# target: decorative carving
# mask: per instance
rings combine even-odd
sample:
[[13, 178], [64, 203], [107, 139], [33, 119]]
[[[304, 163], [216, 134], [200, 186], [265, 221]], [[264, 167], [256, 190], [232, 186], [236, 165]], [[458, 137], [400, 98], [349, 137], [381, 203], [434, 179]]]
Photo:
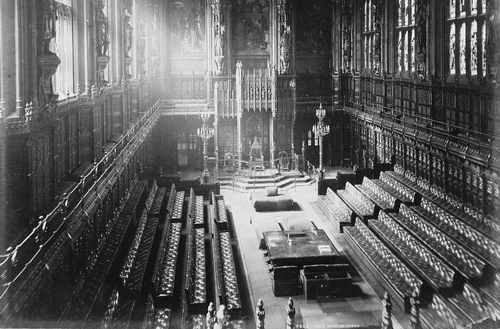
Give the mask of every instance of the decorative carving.
[[233, 39], [233, 46], [235, 50], [255, 52], [261, 53], [268, 50], [269, 34], [269, 1], [265, 0], [233, 0], [233, 10], [232, 15], [233, 19], [234, 33], [232, 33]]
[[57, 99], [57, 96], [54, 92], [52, 81], [52, 77], [55, 73], [60, 63], [59, 57], [54, 53], [50, 49], [51, 40], [55, 37], [55, 5], [53, 0], [44, 0], [41, 5], [42, 9], [41, 11], [42, 31], [39, 42], [40, 46], [40, 52], [38, 58], [39, 79], [38, 84], [38, 100], [40, 105], [54, 104]]
[[284, 74], [288, 73], [290, 64], [289, 54], [290, 50], [291, 28], [289, 23], [288, 14], [288, 4], [287, 0], [279, 0], [277, 6], [278, 18], [279, 40], [279, 73]]
[[213, 303], [214, 302], [210, 302], [207, 310], [206, 319], [206, 328], [209, 329], [213, 329], [216, 322], [217, 321], [215, 311], [215, 307]]
[[342, 17], [342, 49], [343, 67], [344, 71], [349, 72], [351, 69], [351, 19], [352, 13], [350, 5], [351, 4], [349, 1], [343, 3], [344, 9], [343, 7], [344, 14]]
[[419, 315], [420, 309], [420, 302], [418, 296], [418, 291], [414, 291], [411, 298], [410, 299], [411, 308], [410, 315], [410, 327], [413, 329], [422, 329], [422, 327], [420, 319], [420, 313]]
[[264, 304], [262, 299], [259, 299], [256, 309], [257, 323], [257, 329], [264, 329], [265, 325], [264, 320], [265, 322], [265, 315]]
[[224, 22], [223, 7], [221, 1], [223, 0], [212, 0], [211, 4], [212, 14], [213, 35], [214, 39], [214, 54], [215, 74], [222, 74], [224, 70], [224, 66], [225, 38], [225, 30], [226, 28]]
[[427, 31], [426, 27], [428, 12], [428, 0], [418, 0], [416, 4], [416, 59], [416, 68], [417, 74], [419, 78], [424, 78], [425, 74], [426, 52], [426, 35]]
[[132, 24], [133, 12], [132, 0], [125, 0], [124, 3], [123, 13], [124, 35], [124, 52], [125, 78], [129, 80], [132, 76], [132, 56], [133, 34], [133, 28]]
[[375, 28], [374, 49], [374, 57], [373, 70], [375, 74], [380, 74], [381, 70], [381, 24], [383, 12], [382, 7], [380, 0], [373, 0], [372, 5], [372, 10], [375, 14], [375, 20], [374, 24]]
[[391, 329], [393, 328], [392, 319], [392, 303], [389, 294], [385, 292], [382, 304], [383, 304], [382, 317], [382, 322], [381, 329]]
[[105, 12], [105, 0], [96, 0], [96, 10], [95, 14], [96, 32], [97, 67], [98, 85], [100, 87], [109, 83], [105, 79], [104, 71], [109, 63], [109, 59], [108, 54], [110, 41], [109, 38], [109, 25], [108, 18]]
[[293, 299], [290, 297], [288, 301], [287, 308], [287, 318], [286, 327], [287, 329], [291, 329], [295, 328], [295, 317], [296, 311], [294, 305]]

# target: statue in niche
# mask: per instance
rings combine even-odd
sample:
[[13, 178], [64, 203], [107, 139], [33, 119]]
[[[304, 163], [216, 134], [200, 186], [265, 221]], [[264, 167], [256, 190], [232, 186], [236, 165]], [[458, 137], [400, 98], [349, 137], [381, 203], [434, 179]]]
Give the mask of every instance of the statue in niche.
[[222, 73], [224, 68], [223, 69], [224, 50], [223, 45], [224, 41], [225, 27], [222, 25], [218, 25], [217, 27], [216, 25], [215, 47], [215, 56], [214, 56], [216, 68], [216, 73], [221, 74]]
[[343, 53], [344, 67], [347, 72], [351, 71], [350, 70], [351, 62], [351, 36], [350, 25], [350, 21], [346, 15], [345, 17], [346, 21], [344, 25], [343, 32]]
[[282, 0], [278, 6], [278, 10], [280, 30], [280, 36], [279, 61], [280, 59], [279, 66], [279, 70], [280, 74], [288, 73], [289, 67], [289, 57], [290, 37], [291, 29], [288, 23], [286, 1]]
[[192, 27], [191, 31], [192, 35], [191, 37], [192, 45], [193, 48], [201, 48], [203, 43], [202, 17], [199, 10], [194, 8], [192, 16]]
[[108, 29], [108, 19], [104, 12], [104, 2], [101, 0], [97, 1], [96, 22], [97, 29], [96, 33], [97, 53], [98, 57], [104, 57], [108, 56], [109, 45], [110, 43]]
[[425, 71], [426, 42], [426, 28], [427, 8], [428, 4], [427, 0], [419, 0], [416, 5], [417, 9], [416, 16], [416, 59], [417, 71], [418, 75], [422, 78]]

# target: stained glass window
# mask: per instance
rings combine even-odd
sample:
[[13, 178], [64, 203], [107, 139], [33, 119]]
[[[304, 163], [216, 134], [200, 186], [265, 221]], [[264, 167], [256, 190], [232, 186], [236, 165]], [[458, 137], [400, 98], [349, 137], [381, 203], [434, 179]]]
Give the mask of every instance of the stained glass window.
[[400, 72], [407, 71], [411, 72], [415, 70], [415, 35], [416, 21], [415, 17], [416, 11], [416, 0], [398, 0], [398, 23], [396, 27], [398, 37], [397, 58], [398, 60], [397, 67]]
[[454, 75], [486, 76], [487, 68], [487, 16], [487, 0], [448, 0], [448, 14], [449, 44], [448, 54], [449, 68], [449, 74]]

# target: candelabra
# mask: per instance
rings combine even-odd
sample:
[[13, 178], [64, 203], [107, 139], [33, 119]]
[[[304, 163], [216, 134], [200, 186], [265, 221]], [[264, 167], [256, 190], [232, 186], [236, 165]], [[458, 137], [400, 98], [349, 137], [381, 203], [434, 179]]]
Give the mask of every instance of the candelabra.
[[318, 118], [318, 122], [313, 127], [313, 131], [314, 135], [318, 137], [319, 143], [319, 170], [322, 174], [323, 166], [323, 138], [330, 133], [330, 127], [324, 120], [326, 116], [326, 109], [324, 109], [321, 102], [318, 109], [316, 109], [316, 117]]
[[202, 139], [203, 143], [203, 166], [202, 179], [202, 183], [208, 183], [209, 179], [209, 173], [207, 165], [208, 156], [207, 151], [207, 146], [208, 140], [214, 136], [215, 130], [213, 127], [208, 127], [208, 122], [210, 115], [209, 113], [202, 113], [201, 115], [202, 123], [201, 127], [197, 129], [197, 135]]

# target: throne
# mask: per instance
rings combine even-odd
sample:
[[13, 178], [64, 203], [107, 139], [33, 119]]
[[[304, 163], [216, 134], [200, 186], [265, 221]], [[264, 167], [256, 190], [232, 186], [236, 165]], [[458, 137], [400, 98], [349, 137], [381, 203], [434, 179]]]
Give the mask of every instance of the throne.
[[251, 145], [249, 155], [249, 166], [251, 170], [257, 170], [259, 171], [264, 170], [264, 160], [262, 150], [262, 146], [259, 138], [255, 136]]

